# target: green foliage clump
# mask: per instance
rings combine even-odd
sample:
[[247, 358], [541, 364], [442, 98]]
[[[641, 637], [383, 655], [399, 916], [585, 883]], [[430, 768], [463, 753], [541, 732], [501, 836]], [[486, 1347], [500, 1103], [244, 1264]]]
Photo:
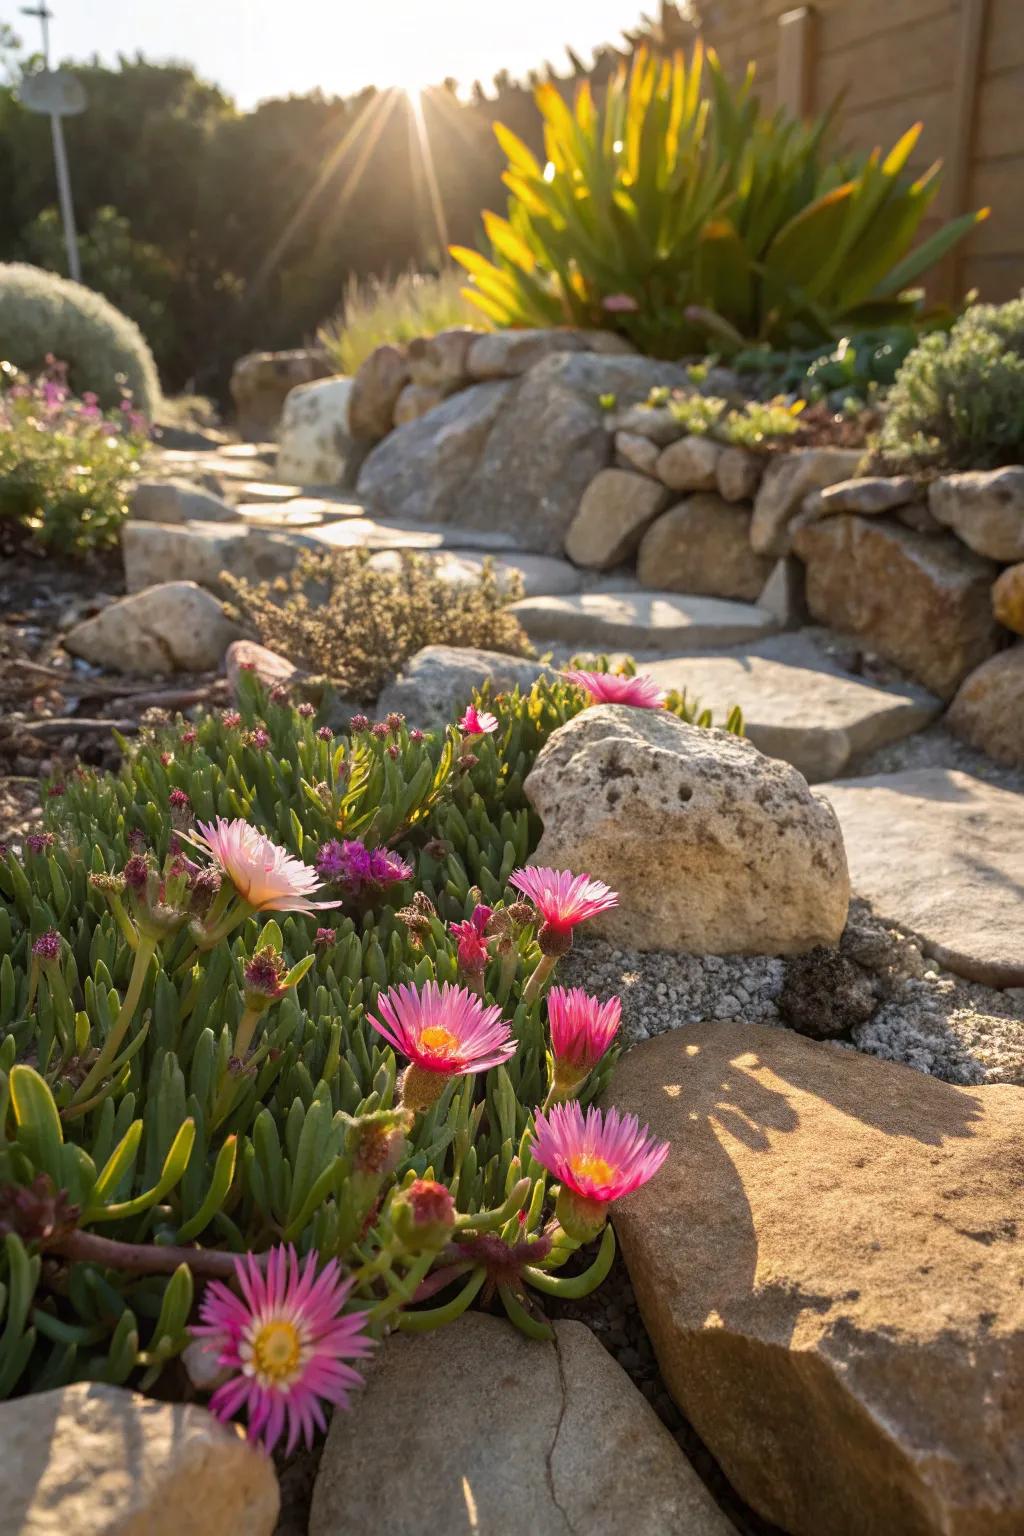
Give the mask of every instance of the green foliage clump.
[[83, 286], [24, 263], [0, 264], [0, 345], [5, 359], [26, 373], [39, 373], [54, 356], [67, 364], [70, 388], [77, 394], [93, 393], [105, 408], [119, 406], [124, 388], [129, 391], [137, 409], [152, 418], [161, 397], [155, 361], [139, 328], [102, 296]]
[[666, 406], [688, 435], [708, 436], [726, 444], [757, 448], [773, 440], [795, 434], [799, 425], [799, 416], [805, 403], [801, 400], [788, 404], [779, 399], [766, 401], [750, 400], [738, 408], [719, 397], [673, 391], [663, 387], [653, 389], [647, 403], [650, 407]]
[[147, 424], [128, 400], [120, 410], [104, 413], [94, 398], [79, 399], [69, 394], [62, 365], [53, 364], [38, 379], [24, 379], [10, 363], [0, 363], [0, 524], [15, 524], [44, 548], [75, 555], [115, 545], [128, 510], [128, 491], [147, 439]]
[[222, 579], [241, 615], [264, 644], [283, 653], [300, 666], [329, 679], [338, 694], [355, 702], [370, 703], [418, 650], [432, 644], [472, 647], [524, 656], [533, 654], [527, 637], [507, 605], [522, 595], [519, 581], [500, 579], [491, 562], [485, 562], [477, 582], [453, 584], [440, 578], [429, 558], [400, 551], [394, 568], [378, 569], [366, 550], [347, 550], [302, 556], [288, 579], [254, 585], [225, 573]]
[[941, 470], [965, 470], [995, 467], [1024, 460], [1024, 296], [1001, 305], [977, 304], [969, 307], [948, 332], [926, 335], [902, 363], [886, 402], [878, 444], [880, 459], [894, 467], [933, 468]]
[[354, 375], [363, 361], [381, 344], [403, 345], [415, 339], [473, 323], [474, 312], [462, 292], [460, 275], [451, 267], [437, 274], [404, 273], [395, 279], [374, 279], [362, 282], [353, 276], [346, 286], [341, 313], [320, 328], [319, 339], [340, 374]]
[[921, 128], [911, 128], [884, 159], [879, 151], [860, 159], [832, 155], [828, 148], [829, 117], [805, 125], [780, 111], [765, 114], [753, 92], [753, 70], [738, 89], [730, 86], [714, 53], [705, 56], [698, 44], [687, 67], [683, 54], [661, 61], [642, 49], [614, 77], [600, 103], [584, 81], [571, 109], [550, 83], [535, 91], [545, 130], [545, 164], [517, 136], [498, 124], [495, 130], [507, 158], [508, 218], [484, 215], [492, 259], [461, 246], [452, 251], [474, 280], [468, 296], [498, 325], [611, 325], [649, 354], [675, 356], [712, 344], [731, 353], [756, 340], [780, 347], [812, 345], [860, 328], [914, 317], [919, 301], [905, 290], [978, 221], [979, 215], [964, 215], [912, 250], [919, 227], [937, 191], [937, 167], [916, 180], [903, 175]]
[[730, 358], [730, 364], [760, 398], [776, 394], [796, 395], [811, 403], [824, 402], [837, 411], [861, 406], [873, 401], [890, 388], [902, 363], [921, 337], [920, 328], [907, 324], [860, 331], [856, 335], [800, 351], [777, 351], [767, 347], [748, 348]]

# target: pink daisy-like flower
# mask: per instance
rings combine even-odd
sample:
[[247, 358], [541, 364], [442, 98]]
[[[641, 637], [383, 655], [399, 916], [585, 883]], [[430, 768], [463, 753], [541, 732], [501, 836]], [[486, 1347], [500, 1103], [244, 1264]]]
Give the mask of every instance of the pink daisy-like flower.
[[554, 1065], [554, 1085], [556, 1093], [567, 1095], [583, 1082], [611, 1045], [619, 1029], [621, 1021], [621, 1002], [616, 996], [604, 1003], [579, 988], [551, 987], [547, 997], [548, 1021]]
[[200, 1323], [192, 1331], [233, 1375], [211, 1396], [210, 1409], [221, 1421], [229, 1421], [245, 1406], [250, 1434], [271, 1450], [287, 1429], [286, 1452], [290, 1454], [302, 1434], [307, 1446], [312, 1444], [314, 1429], [325, 1430], [324, 1401], [347, 1409], [350, 1389], [362, 1385], [361, 1375], [344, 1361], [367, 1358], [374, 1347], [364, 1331], [365, 1313], [340, 1314], [353, 1282], [341, 1280], [337, 1260], [330, 1260], [317, 1275], [318, 1254], [311, 1251], [301, 1265], [293, 1246], [279, 1245], [269, 1253], [265, 1270], [251, 1253], [236, 1259], [236, 1278], [242, 1297], [217, 1280], [207, 1284], [200, 1311]]
[[664, 707], [667, 695], [650, 676], [643, 675], [633, 676], [576, 670], [569, 670], [561, 675], [588, 692], [592, 704], [623, 704], [641, 708], [659, 709]]
[[570, 936], [573, 928], [580, 922], [617, 906], [619, 898], [604, 882], [594, 880], [587, 874], [574, 875], [568, 871], [532, 866], [513, 872], [508, 883], [532, 900], [538, 909], [551, 936]]
[[377, 1005], [382, 1018], [369, 1015], [369, 1022], [393, 1047], [411, 1060], [403, 1078], [402, 1103], [408, 1109], [426, 1109], [437, 1099], [450, 1077], [484, 1071], [510, 1060], [518, 1047], [498, 1005], [485, 1006], [477, 995], [463, 987], [427, 981], [421, 989], [405, 983], [380, 994]]
[[457, 722], [460, 730], [466, 735], [492, 734], [498, 729], [498, 719], [492, 714], [485, 711], [478, 711], [474, 705], [470, 704], [467, 708], [462, 718]]
[[532, 1156], [558, 1180], [561, 1186], [555, 1213], [565, 1232], [583, 1242], [602, 1230], [608, 1204], [645, 1184], [661, 1167], [669, 1152], [669, 1143], [656, 1141], [646, 1126], [641, 1128], [635, 1115], [621, 1115], [615, 1107], [603, 1112], [592, 1104], [585, 1115], [576, 1099], [556, 1106], [547, 1113], [535, 1112]]
[[215, 822], [197, 824], [197, 831], [189, 840], [209, 853], [231, 880], [241, 898], [256, 910], [309, 912], [340, 905], [337, 901], [313, 902], [309, 897], [320, 888], [317, 872], [276, 844], [241, 817], [230, 821], [218, 816]]
[[458, 966], [462, 974], [476, 978], [481, 977], [489, 958], [486, 936], [487, 925], [493, 910], [485, 904], [477, 904], [469, 920], [450, 924], [450, 930], [457, 943]]

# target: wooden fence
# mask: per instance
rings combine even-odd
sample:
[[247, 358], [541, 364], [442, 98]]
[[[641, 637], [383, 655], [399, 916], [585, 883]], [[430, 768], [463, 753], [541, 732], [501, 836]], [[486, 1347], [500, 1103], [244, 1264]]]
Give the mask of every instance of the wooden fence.
[[1024, 0], [820, 0], [793, 8], [793, 0], [697, 0], [702, 37], [717, 50], [729, 73], [740, 76], [749, 60], [755, 62], [761, 95], [803, 115], [823, 110], [842, 92], [838, 123], [841, 141], [853, 149], [888, 148], [917, 119], [925, 125], [909, 169], [920, 172], [937, 157], [943, 160], [942, 185], [925, 231], [957, 213], [990, 206], [991, 216], [944, 262], [929, 284], [933, 296], [951, 299], [974, 287], [990, 300], [1008, 299], [1024, 290]]

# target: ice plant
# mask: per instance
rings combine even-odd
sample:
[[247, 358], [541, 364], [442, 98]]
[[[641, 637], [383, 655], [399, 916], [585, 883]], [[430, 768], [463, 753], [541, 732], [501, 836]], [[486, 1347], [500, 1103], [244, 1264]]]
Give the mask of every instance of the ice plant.
[[455, 1202], [448, 1188], [434, 1180], [418, 1178], [394, 1195], [390, 1211], [393, 1230], [409, 1254], [441, 1249], [450, 1238], [454, 1229], [456, 1216]]
[[569, 1237], [583, 1243], [597, 1235], [605, 1224], [608, 1204], [642, 1186], [659, 1170], [668, 1155], [669, 1143], [656, 1141], [646, 1126], [641, 1128], [635, 1115], [621, 1115], [614, 1107], [604, 1112], [592, 1105], [584, 1114], [577, 1100], [535, 1113], [532, 1156], [558, 1180], [560, 1188], [556, 1203], [556, 1218]]
[[518, 1048], [498, 1005], [486, 1006], [467, 988], [427, 981], [421, 988], [406, 984], [393, 987], [379, 996], [377, 1005], [381, 1018], [369, 1015], [369, 1022], [395, 1049], [409, 1058], [410, 1064], [403, 1075], [400, 1095], [403, 1106], [416, 1111], [430, 1108], [453, 1077], [487, 1070], [510, 1059]]
[[577, 924], [618, 905], [618, 895], [604, 883], [585, 874], [574, 875], [567, 871], [532, 866], [513, 872], [509, 884], [532, 900], [543, 920], [538, 935], [542, 956], [523, 993], [523, 1001], [534, 1002], [558, 959], [571, 949], [573, 930]]
[[494, 715], [486, 711], [478, 711], [474, 705], [470, 704], [461, 718], [458, 722], [459, 729], [467, 736], [491, 734], [498, 729], [498, 720]]
[[340, 885], [347, 899], [368, 899], [381, 894], [390, 886], [408, 880], [413, 874], [412, 865], [394, 852], [382, 847], [369, 848], [360, 840], [341, 841], [334, 839], [323, 844], [317, 853], [315, 869], [323, 880]]
[[457, 954], [460, 977], [473, 991], [483, 992], [483, 979], [489, 956], [487, 940], [487, 929], [492, 913], [491, 907], [478, 903], [468, 920], [450, 925], [450, 930], [457, 943]]
[[623, 704], [641, 708], [658, 709], [665, 707], [667, 694], [659, 688], [655, 680], [647, 675], [630, 676], [613, 673], [592, 672], [579, 670], [568, 670], [561, 675], [589, 693], [591, 704]]
[[286, 1432], [285, 1451], [290, 1454], [301, 1435], [311, 1447], [314, 1429], [325, 1430], [324, 1401], [347, 1409], [351, 1388], [361, 1385], [362, 1377], [347, 1361], [366, 1358], [374, 1347], [364, 1331], [364, 1313], [341, 1313], [353, 1282], [341, 1280], [337, 1260], [330, 1260], [317, 1275], [318, 1254], [312, 1250], [301, 1265], [293, 1246], [280, 1245], [271, 1250], [264, 1269], [252, 1253], [236, 1259], [236, 1278], [241, 1297], [219, 1280], [207, 1284], [200, 1311], [200, 1322], [192, 1331], [233, 1375], [211, 1397], [210, 1410], [223, 1421], [229, 1421], [245, 1406], [250, 1436], [261, 1439], [269, 1452]]
[[197, 823], [197, 832], [189, 839], [211, 854], [216, 863], [231, 881], [240, 899], [248, 908], [258, 911], [292, 911], [306, 913], [339, 905], [338, 901], [316, 902], [309, 899], [320, 887], [317, 872], [273, 842], [242, 818], [230, 820], [218, 816], [214, 822]]
[[550, 1101], [554, 1102], [574, 1095], [611, 1045], [619, 1029], [621, 1020], [621, 1001], [615, 996], [605, 1003], [578, 988], [551, 987], [547, 997], [548, 1022], [551, 1042], [552, 1074]]

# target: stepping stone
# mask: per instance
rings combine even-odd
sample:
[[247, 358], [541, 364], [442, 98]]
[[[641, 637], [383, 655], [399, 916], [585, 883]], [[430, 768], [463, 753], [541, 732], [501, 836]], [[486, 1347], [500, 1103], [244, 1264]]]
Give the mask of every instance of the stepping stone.
[[[583, 586], [583, 574], [568, 561], [548, 556], [524, 554], [502, 558], [475, 551], [460, 553], [442, 551], [434, 557], [434, 573], [454, 586], [474, 585], [479, 579], [486, 559], [492, 562], [500, 584], [507, 587], [511, 577], [518, 575], [522, 582], [525, 597], [577, 593]], [[373, 556], [370, 563], [378, 570], [399, 570], [399, 552], [387, 550]]]
[[766, 610], [741, 602], [671, 593], [628, 590], [591, 592], [576, 596], [527, 598], [511, 608], [532, 640], [560, 643], [600, 651], [613, 649], [687, 652], [743, 643], [768, 636], [778, 628], [777, 621]]
[[237, 493], [243, 501], [252, 503], [261, 502], [286, 502], [302, 495], [302, 488], [296, 485], [282, 484], [269, 481], [252, 480], [243, 482], [237, 486]]
[[763, 753], [792, 763], [812, 784], [838, 777], [859, 756], [922, 729], [942, 710], [938, 699], [914, 686], [887, 688], [872, 686], [841, 671], [805, 635], [783, 634], [747, 651], [720, 656], [680, 657], [657, 661], [642, 668], [665, 688], [682, 690], [715, 710], [717, 717], [736, 704], [742, 710], [746, 735]]
[[832, 784], [824, 792], [834, 806], [842, 827], [854, 893], [868, 899], [878, 916], [920, 936], [926, 952], [959, 975], [997, 987], [1024, 987], [1024, 796], [957, 771], [930, 767]]
[[363, 547], [373, 549], [400, 548], [429, 550], [515, 551], [519, 548], [511, 535], [499, 530], [462, 529], [452, 525], [443, 525], [378, 521], [369, 517], [346, 518], [334, 526], [325, 526], [310, 536], [315, 544], [332, 548]]
[[618, 1536], [625, 1531], [650, 1536], [735, 1536], [735, 1530], [629, 1377], [585, 1325], [571, 1320], [556, 1323], [553, 1343], [528, 1340], [504, 1319], [470, 1312], [448, 1328], [418, 1336], [394, 1335], [387, 1340], [349, 1414], [334, 1414], [313, 1492], [309, 1536], [361, 1536], [372, 1529], [407, 1536], [430, 1532], [454, 1536]]
[[667, 1386], [737, 1492], [763, 1516], [794, 1536], [957, 1536], [1024, 1531], [1024, 1291], [1021, 1264], [1024, 1090], [1007, 1084], [967, 1090], [842, 1047], [815, 1043], [782, 1028], [718, 1022], [690, 1026], [641, 1043], [623, 1057], [613, 1079], [613, 1102], [671, 1144], [670, 1157], [651, 1183], [615, 1206], [614, 1225]]
[[283, 503], [241, 503], [236, 506], [236, 514], [246, 525], [279, 529], [318, 527], [324, 520], [321, 512], [310, 506], [303, 506], [297, 500]]

